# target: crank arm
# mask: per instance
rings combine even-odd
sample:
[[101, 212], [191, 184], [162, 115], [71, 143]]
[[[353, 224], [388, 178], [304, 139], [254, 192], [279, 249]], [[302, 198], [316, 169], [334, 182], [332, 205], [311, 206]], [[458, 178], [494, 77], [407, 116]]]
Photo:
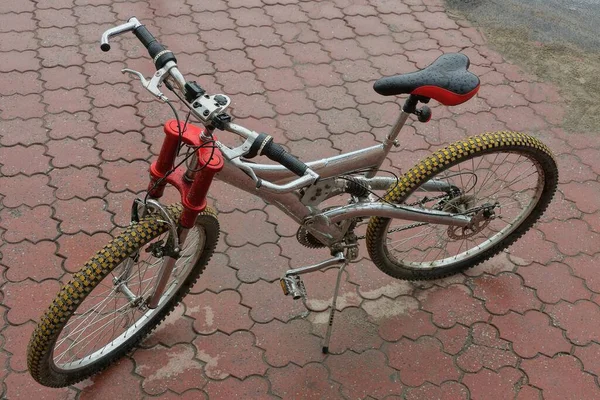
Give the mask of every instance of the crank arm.
[[294, 275], [298, 275], [307, 273], [319, 270], [333, 265], [342, 264], [346, 262], [346, 258], [342, 252], [340, 252], [335, 255], [335, 257], [316, 264], [315, 265], [307, 266], [289, 270], [285, 272], [285, 277]]

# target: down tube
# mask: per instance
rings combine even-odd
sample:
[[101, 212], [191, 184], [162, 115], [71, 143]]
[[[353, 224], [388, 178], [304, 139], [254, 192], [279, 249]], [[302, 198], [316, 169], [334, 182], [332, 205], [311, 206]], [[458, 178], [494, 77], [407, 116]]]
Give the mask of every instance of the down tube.
[[[313, 170], [319, 174], [322, 179], [350, 173], [354, 171], [376, 168], [382, 163], [386, 156], [383, 143], [369, 147], [331, 157], [305, 163]], [[260, 178], [271, 182], [278, 183], [282, 180], [288, 181], [295, 176], [283, 166], [279, 165], [251, 164], [251, 166], [255, 172]]]
[[[229, 161], [225, 159], [224, 168], [216, 175], [217, 179], [261, 198], [267, 202], [276, 206], [298, 223], [301, 224], [304, 219], [310, 215], [310, 209], [301, 203], [296, 192], [284, 193], [274, 193], [263, 190], [257, 190], [254, 181]], [[307, 163], [309, 167], [323, 178], [341, 175], [354, 171], [377, 167], [385, 156], [382, 144]], [[259, 177], [268, 181], [278, 183], [289, 181], [294, 178], [293, 174], [283, 166], [277, 165], [251, 164], [251, 166]]]
[[216, 179], [256, 196], [277, 207], [299, 224], [310, 214], [310, 210], [300, 202], [299, 198], [295, 192], [285, 193], [273, 193], [262, 190], [258, 190], [254, 181], [248, 176], [229, 161], [225, 160], [223, 169], [215, 175]]

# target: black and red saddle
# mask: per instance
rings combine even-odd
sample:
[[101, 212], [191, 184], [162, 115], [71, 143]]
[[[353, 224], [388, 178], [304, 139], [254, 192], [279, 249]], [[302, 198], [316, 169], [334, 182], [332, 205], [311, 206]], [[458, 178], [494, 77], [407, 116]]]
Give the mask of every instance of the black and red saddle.
[[468, 70], [470, 63], [469, 59], [466, 55], [458, 53], [449, 53], [441, 56], [428, 66], [420, 71], [381, 78], [374, 83], [374, 90], [378, 93], [385, 96], [404, 94], [417, 95], [433, 99], [447, 106], [457, 105], [465, 102], [471, 98], [478, 92], [480, 84], [479, 78]]

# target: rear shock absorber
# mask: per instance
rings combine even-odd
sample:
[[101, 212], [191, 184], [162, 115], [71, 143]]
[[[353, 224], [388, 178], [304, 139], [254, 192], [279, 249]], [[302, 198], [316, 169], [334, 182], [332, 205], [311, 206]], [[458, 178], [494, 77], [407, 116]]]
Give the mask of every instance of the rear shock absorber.
[[358, 180], [352, 177], [345, 177], [346, 185], [345, 192], [357, 197], [364, 197], [368, 196], [370, 192], [368, 188], [362, 183]]

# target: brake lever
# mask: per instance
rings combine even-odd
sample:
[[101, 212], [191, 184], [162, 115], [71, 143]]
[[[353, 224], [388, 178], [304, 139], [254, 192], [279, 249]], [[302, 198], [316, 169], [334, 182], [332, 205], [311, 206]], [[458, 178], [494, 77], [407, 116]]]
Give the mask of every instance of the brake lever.
[[121, 70], [122, 73], [127, 73], [135, 75], [139, 78], [144, 88], [161, 100], [165, 102], [169, 100], [159, 89], [159, 87], [162, 83], [168, 70], [162, 68], [156, 72], [150, 80], [147, 80], [142, 73], [131, 69], [126, 68]]

